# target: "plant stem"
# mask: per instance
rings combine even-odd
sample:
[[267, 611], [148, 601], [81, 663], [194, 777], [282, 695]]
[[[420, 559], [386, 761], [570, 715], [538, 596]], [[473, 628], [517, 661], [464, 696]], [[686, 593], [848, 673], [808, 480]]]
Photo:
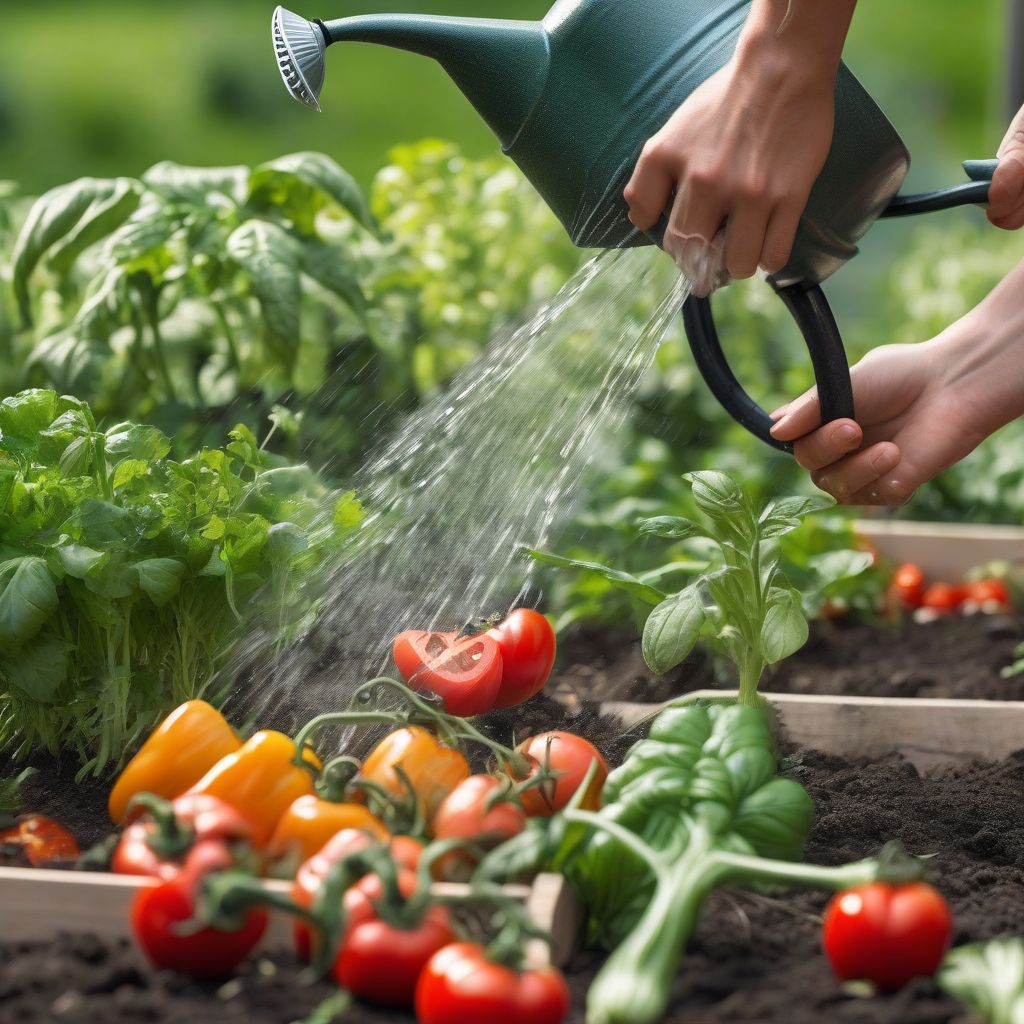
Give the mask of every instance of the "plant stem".
[[739, 690], [737, 699], [739, 704], [758, 708], [760, 704], [758, 689], [763, 669], [763, 664], [758, 654], [751, 650], [747, 650], [739, 660]]
[[840, 890], [875, 881], [879, 873], [879, 863], [877, 859], [871, 858], [835, 867], [789, 862], [717, 850], [712, 856], [713, 863], [727, 873], [721, 877], [726, 881], [735, 876], [736, 880], [743, 882], [755, 880], [807, 886], [833, 890]]

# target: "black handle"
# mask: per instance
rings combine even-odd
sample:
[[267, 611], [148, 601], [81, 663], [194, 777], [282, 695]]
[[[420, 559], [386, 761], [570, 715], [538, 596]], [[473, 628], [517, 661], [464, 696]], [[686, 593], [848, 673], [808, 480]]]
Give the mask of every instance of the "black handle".
[[[822, 422], [854, 417], [853, 393], [846, 354], [838, 327], [824, 294], [818, 285], [796, 284], [775, 289], [798, 324], [810, 354], [821, 403]], [[770, 433], [773, 422], [766, 411], [749, 396], [733, 374], [721, 345], [713, 318], [710, 299], [691, 296], [684, 303], [682, 313], [688, 341], [697, 366], [712, 393], [733, 418], [762, 441], [782, 451], [792, 452], [792, 443], [776, 440]]]
[[895, 196], [880, 216], [884, 218], [900, 217], [949, 209], [965, 205], [987, 205], [992, 178], [998, 163], [997, 159], [963, 161], [963, 167], [971, 182], [923, 193]]

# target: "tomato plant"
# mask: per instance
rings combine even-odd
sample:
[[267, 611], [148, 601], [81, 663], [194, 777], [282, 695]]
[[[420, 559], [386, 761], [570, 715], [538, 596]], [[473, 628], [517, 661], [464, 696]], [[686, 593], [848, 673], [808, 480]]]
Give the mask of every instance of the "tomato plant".
[[949, 945], [952, 932], [952, 916], [946, 901], [933, 887], [921, 882], [897, 885], [876, 882], [858, 886], [836, 895], [827, 908], [823, 924], [823, 945], [834, 971], [842, 980], [867, 979], [884, 991], [896, 990], [915, 977], [932, 975], [938, 969]]
[[552, 815], [566, 806], [582, 783], [593, 762], [597, 763], [598, 769], [580, 805], [583, 809], [595, 809], [600, 806], [601, 789], [608, 774], [607, 763], [598, 750], [586, 740], [569, 732], [553, 731], [528, 738], [516, 748], [531, 761], [530, 778], [551, 775], [536, 786], [522, 790], [523, 805], [528, 815], [546, 817]]
[[495, 706], [502, 678], [502, 656], [497, 642], [488, 635], [463, 637], [453, 633], [409, 631], [397, 635], [393, 647], [394, 661], [402, 677], [414, 688], [431, 692], [441, 698], [447, 711], [453, 715], [470, 716], [489, 710]]
[[416, 989], [415, 1000], [418, 1021], [423, 1024], [561, 1024], [568, 1013], [570, 1003], [568, 986], [560, 972], [553, 968], [520, 971], [490, 960], [482, 946], [469, 943], [454, 943], [439, 950], [425, 966]]
[[517, 705], [532, 697], [544, 687], [551, 673], [556, 653], [556, 640], [554, 631], [546, 618], [532, 609], [521, 608], [513, 611], [498, 625], [486, 633], [497, 642], [501, 654], [502, 670], [500, 685], [494, 706], [499, 708]]

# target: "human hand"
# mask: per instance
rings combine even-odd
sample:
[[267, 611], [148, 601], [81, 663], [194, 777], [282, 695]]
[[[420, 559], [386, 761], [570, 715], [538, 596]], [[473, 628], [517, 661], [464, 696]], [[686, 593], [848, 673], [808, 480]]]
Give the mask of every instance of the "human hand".
[[991, 418], [981, 392], [972, 400], [973, 388], [960, 386], [968, 380], [958, 372], [959, 362], [949, 350], [952, 341], [941, 338], [917, 345], [888, 345], [872, 351], [851, 370], [857, 421], [842, 419], [822, 426], [815, 388], [773, 414], [778, 419], [771, 432], [776, 439], [795, 441], [794, 453], [800, 465], [811, 471], [813, 483], [842, 503], [856, 505], [900, 505], [909, 500], [917, 488], [972, 451], [990, 431], [987, 425]]
[[725, 279], [752, 277], [759, 265], [769, 272], [780, 270], [789, 259], [797, 227], [811, 189], [828, 155], [834, 126], [834, 94], [839, 55], [853, 5], [848, 1], [825, 5], [794, 0], [779, 7], [790, 10], [790, 24], [780, 30], [773, 0], [756, 0], [733, 60], [699, 86], [644, 148], [625, 193], [631, 222], [644, 231], [655, 224], [672, 201], [664, 245], [692, 282], [694, 294], [705, 295]]
[[989, 193], [988, 218], [993, 225], [1006, 229], [1017, 229], [1024, 226], [1024, 107], [1013, 120], [997, 152], [999, 164], [993, 177]]

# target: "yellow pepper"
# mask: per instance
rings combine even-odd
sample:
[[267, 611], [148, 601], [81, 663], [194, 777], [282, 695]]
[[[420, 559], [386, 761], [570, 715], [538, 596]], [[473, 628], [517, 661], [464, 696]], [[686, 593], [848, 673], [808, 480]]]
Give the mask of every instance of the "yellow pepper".
[[268, 854], [275, 859], [287, 856], [297, 856], [297, 863], [303, 862], [318, 852], [336, 833], [345, 829], [358, 829], [368, 832], [378, 840], [385, 841], [389, 836], [388, 830], [382, 821], [367, 808], [359, 804], [348, 802], [341, 803], [320, 799], [316, 796], [304, 795], [293, 801], [278, 822], [268, 845]]
[[[310, 771], [293, 763], [297, 749], [291, 738], [279, 732], [266, 730], [255, 733], [245, 744], [216, 763], [191, 789], [191, 793], [205, 793], [216, 796], [233, 806], [249, 819], [254, 828], [253, 845], [266, 846], [281, 818], [296, 799], [314, 793], [314, 776]], [[304, 757], [313, 768], [320, 769], [320, 763], [308, 752]]]
[[206, 701], [192, 700], [179, 706], [159, 724], [125, 768], [112, 789], [108, 802], [109, 815], [114, 823], [123, 824], [126, 820], [128, 804], [135, 795], [145, 792], [170, 800], [181, 795], [224, 757], [239, 749], [241, 742], [224, 717]]

